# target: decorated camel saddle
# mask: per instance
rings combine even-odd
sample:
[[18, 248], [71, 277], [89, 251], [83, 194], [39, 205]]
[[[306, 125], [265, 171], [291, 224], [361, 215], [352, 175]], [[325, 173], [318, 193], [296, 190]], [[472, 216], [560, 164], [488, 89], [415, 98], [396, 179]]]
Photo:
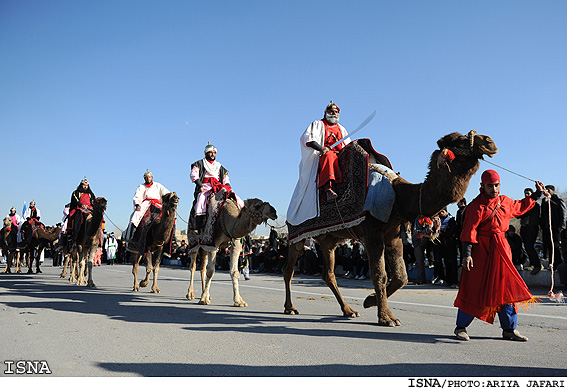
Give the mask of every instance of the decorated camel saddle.
[[196, 228], [195, 218], [196, 220], [195, 208], [191, 209], [188, 225], [188, 241], [187, 246], [189, 254], [201, 248], [208, 252], [216, 250], [214, 239], [214, 230], [215, 224], [226, 201], [230, 199], [237, 200], [234, 192], [224, 187], [216, 193], [212, 193], [207, 200], [207, 212], [204, 227], [199, 235], [192, 233]]
[[[152, 204], [146, 211], [139, 224], [133, 238], [128, 243], [127, 250], [138, 253], [146, 253], [148, 234], [154, 223], [157, 223], [162, 216], [162, 208]], [[164, 252], [166, 253], [170, 252], [171, 246], [171, 237], [168, 244], [164, 246]], [[175, 229], [171, 230], [173, 235]]]
[[388, 221], [395, 199], [395, 194], [390, 182], [397, 176], [392, 169], [390, 162], [387, 157], [375, 151], [369, 139], [358, 139], [345, 146], [338, 154], [339, 167], [342, 175], [342, 182], [333, 184], [333, 188], [338, 196], [336, 201], [327, 201], [324, 191], [319, 191], [319, 216], [308, 220], [298, 225], [288, 225], [289, 241], [292, 244], [307, 238], [355, 226], [364, 221], [367, 212], [384, 223]]

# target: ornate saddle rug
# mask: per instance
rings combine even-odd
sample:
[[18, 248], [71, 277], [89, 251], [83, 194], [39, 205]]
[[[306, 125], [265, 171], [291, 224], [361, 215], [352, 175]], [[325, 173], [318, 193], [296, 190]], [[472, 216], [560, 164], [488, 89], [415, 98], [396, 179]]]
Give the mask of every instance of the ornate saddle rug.
[[233, 199], [236, 203], [236, 198], [233, 191], [227, 191], [226, 188], [222, 188], [218, 193], [211, 194], [207, 202], [208, 205], [207, 210], [205, 226], [200, 235], [197, 235], [192, 232], [195, 228], [195, 211], [194, 206], [191, 210], [188, 225], [187, 240], [188, 238], [187, 248], [189, 253], [195, 252], [200, 248], [210, 252], [217, 249], [214, 244], [214, 227], [217, 220], [224, 205], [228, 199]]
[[326, 201], [324, 190], [319, 192], [319, 216], [308, 220], [299, 225], [288, 225], [289, 244], [292, 244], [304, 239], [326, 233], [352, 227], [357, 225], [364, 221], [366, 214], [364, 208], [369, 180], [368, 167], [370, 156], [378, 163], [392, 169], [388, 158], [374, 150], [369, 139], [360, 139], [352, 142], [340, 151], [338, 156], [343, 182], [334, 184], [333, 188], [339, 197], [334, 201]]
[[146, 252], [147, 246], [147, 236], [154, 223], [162, 214], [162, 209], [152, 204], [146, 211], [139, 224], [137, 229], [141, 230], [134, 235], [139, 239], [129, 243], [129, 250], [132, 251], [143, 254]]

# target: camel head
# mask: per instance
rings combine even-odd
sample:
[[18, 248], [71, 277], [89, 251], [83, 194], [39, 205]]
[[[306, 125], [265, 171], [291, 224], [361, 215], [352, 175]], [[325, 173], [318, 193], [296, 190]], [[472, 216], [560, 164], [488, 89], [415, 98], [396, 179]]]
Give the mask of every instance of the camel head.
[[174, 193], [169, 193], [164, 195], [162, 198], [162, 203], [165, 208], [172, 209], [176, 209], [178, 205], [179, 201], [179, 197], [176, 194], [176, 192], [172, 192]]
[[440, 150], [442, 151], [446, 149], [452, 152], [455, 156], [468, 157], [476, 159], [483, 159], [483, 155], [491, 157], [499, 151], [492, 139], [486, 135], [479, 135], [475, 130], [471, 130], [466, 136], [456, 132], [446, 135], [437, 141]]
[[93, 209], [97, 211], [97, 212], [104, 213], [107, 207], [107, 200], [103, 197], [97, 197], [93, 203]]
[[245, 208], [251, 216], [252, 221], [257, 225], [267, 222], [268, 218], [269, 219], [277, 220], [277, 213], [274, 207], [273, 207], [268, 203], [256, 198], [252, 198], [244, 201]]
[[11, 227], [12, 223], [12, 221], [10, 217], [5, 217], [3, 221], [3, 225], [5, 229], [6, 228]]

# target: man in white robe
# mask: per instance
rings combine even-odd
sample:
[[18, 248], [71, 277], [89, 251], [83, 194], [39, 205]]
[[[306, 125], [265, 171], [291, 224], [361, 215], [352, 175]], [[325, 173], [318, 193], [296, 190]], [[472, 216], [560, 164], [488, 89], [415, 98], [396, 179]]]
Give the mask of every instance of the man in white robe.
[[141, 184], [137, 189], [133, 199], [134, 207], [135, 209], [132, 215], [127, 234], [128, 240], [132, 238], [134, 232], [148, 209], [152, 204], [157, 207], [162, 208], [162, 197], [166, 194], [171, 192], [159, 183], [153, 181], [153, 175], [148, 169], [144, 175], [144, 184]]
[[[331, 151], [330, 146], [335, 142], [341, 139], [346, 138], [343, 142], [335, 147], [340, 149], [351, 142], [346, 130], [342, 125], [338, 124], [339, 116], [339, 110], [337, 105], [331, 102], [325, 110], [325, 115], [324, 119], [315, 121], [310, 124], [300, 138], [300, 146], [302, 158], [299, 167], [299, 178], [290, 202], [287, 213], [287, 221], [292, 225], [298, 225], [309, 219], [319, 216], [319, 207], [317, 191], [319, 185], [318, 181], [319, 161], [321, 156]], [[341, 135], [337, 140], [331, 142], [330, 138], [334, 139], [337, 138], [328, 132], [329, 125], [337, 125]], [[328, 192], [327, 199], [333, 199], [332, 194]]]

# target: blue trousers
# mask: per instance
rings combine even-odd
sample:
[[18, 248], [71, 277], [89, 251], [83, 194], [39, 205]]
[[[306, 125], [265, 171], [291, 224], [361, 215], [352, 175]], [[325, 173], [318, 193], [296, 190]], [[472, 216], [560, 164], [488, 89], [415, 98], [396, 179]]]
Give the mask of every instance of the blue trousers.
[[[504, 304], [498, 314], [501, 328], [505, 330], [516, 329], [517, 325], [517, 314], [515, 309], [513, 305], [509, 304]], [[467, 328], [470, 325], [474, 318], [473, 316], [468, 314], [464, 312], [459, 309], [458, 311], [456, 323], [457, 327]]]

